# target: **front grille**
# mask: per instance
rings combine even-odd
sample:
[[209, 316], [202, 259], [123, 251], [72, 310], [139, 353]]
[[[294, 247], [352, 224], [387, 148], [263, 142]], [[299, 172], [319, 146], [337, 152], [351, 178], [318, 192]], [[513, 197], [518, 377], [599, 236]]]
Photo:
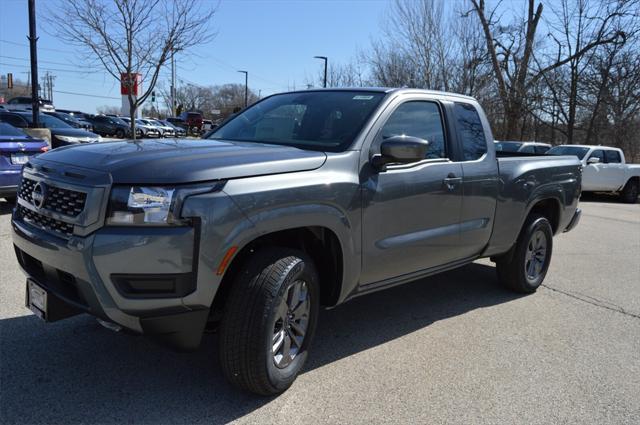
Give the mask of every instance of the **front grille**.
[[[45, 201], [42, 208], [72, 217], [76, 217], [83, 211], [85, 204], [87, 195], [83, 192], [65, 189], [47, 184], [47, 191]], [[19, 192], [19, 197], [33, 204], [32, 193], [37, 182], [31, 179], [23, 178]]]
[[28, 223], [47, 231], [57, 233], [64, 236], [69, 236], [73, 235], [74, 225], [58, 220], [46, 216], [30, 210], [20, 205], [18, 205], [17, 209], [24, 222]]

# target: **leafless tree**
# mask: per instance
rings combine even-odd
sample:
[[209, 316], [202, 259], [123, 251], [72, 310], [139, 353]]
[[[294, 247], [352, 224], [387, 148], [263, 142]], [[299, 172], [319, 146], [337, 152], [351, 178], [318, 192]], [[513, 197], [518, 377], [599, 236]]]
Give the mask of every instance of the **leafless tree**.
[[65, 0], [48, 9], [49, 22], [58, 37], [80, 48], [93, 63], [104, 68], [109, 74], [119, 81], [122, 74], [129, 75], [140, 73], [145, 86], [142, 94], [136, 97], [130, 93], [128, 97], [133, 135], [136, 109], [144, 103], [153, 91], [163, 66], [171, 59], [171, 55], [178, 51], [184, 51], [208, 41], [215, 35], [208, 26], [215, 12], [215, 8], [204, 2], [196, 0]]
[[[215, 118], [220, 116], [224, 117], [230, 113], [235, 109], [244, 107], [244, 84], [229, 84], [210, 86], [203, 86], [186, 83], [182, 83], [176, 89], [176, 101], [181, 110], [192, 110], [202, 112], [206, 117]], [[160, 88], [160, 94], [169, 109], [171, 102], [170, 91], [165, 88]], [[255, 103], [258, 99], [257, 94], [251, 90], [248, 91], [248, 100], [249, 104]], [[214, 111], [221, 111], [218, 113]]]
[[504, 122], [500, 133], [503, 138], [518, 139], [522, 137], [522, 124], [528, 112], [526, 102], [527, 96], [532, 87], [551, 72], [565, 65], [578, 60], [598, 46], [614, 43], [622, 43], [625, 39], [624, 32], [615, 30], [611, 24], [614, 18], [620, 13], [619, 8], [625, 7], [625, 1], [616, 1], [613, 8], [607, 8], [604, 16], [597, 16], [598, 24], [590, 33], [592, 37], [568, 48], [568, 43], [555, 38], [559, 45], [556, 55], [549, 57], [549, 62], [543, 63], [534, 55], [539, 42], [537, 38], [543, 11], [543, 4], [534, 0], [528, 0], [526, 16], [509, 26], [499, 25], [496, 16], [497, 9], [487, 10], [485, 0], [469, 0], [482, 25], [487, 50], [493, 69], [498, 93], [504, 112]]
[[115, 106], [108, 105], [104, 105], [96, 108], [98, 114], [105, 114], [103, 115], [112, 114], [119, 115], [120, 113], [120, 108]]

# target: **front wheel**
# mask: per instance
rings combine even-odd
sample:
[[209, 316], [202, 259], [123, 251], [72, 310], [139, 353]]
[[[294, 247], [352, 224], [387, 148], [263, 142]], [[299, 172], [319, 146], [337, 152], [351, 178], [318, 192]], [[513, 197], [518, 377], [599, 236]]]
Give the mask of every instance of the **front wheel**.
[[520, 293], [534, 293], [542, 283], [545, 277], [551, 260], [553, 241], [553, 233], [551, 225], [546, 217], [534, 214], [528, 218], [514, 246], [510, 252], [497, 258], [496, 265], [498, 280], [506, 287]]
[[220, 359], [223, 373], [230, 382], [240, 388], [261, 395], [271, 395], [283, 392], [291, 385], [304, 366], [316, 326], [319, 306], [319, 289], [318, 276], [314, 265], [308, 257], [299, 251], [281, 248], [258, 250], [246, 262], [233, 283], [220, 325], [219, 346]]
[[125, 133], [123, 129], [117, 129], [115, 134], [116, 138], [124, 139], [125, 137]]

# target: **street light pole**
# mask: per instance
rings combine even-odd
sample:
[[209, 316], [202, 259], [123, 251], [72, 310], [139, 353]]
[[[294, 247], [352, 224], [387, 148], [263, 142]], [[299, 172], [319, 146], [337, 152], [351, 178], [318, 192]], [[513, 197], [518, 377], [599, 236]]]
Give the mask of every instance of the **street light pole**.
[[314, 56], [314, 58], [323, 60], [324, 62], [324, 78], [323, 87], [326, 88], [327, 86], [327, 72], [328, 58], [325, 56]]
[[36, 44], [38, 39], [36, 35], [36, 21], [35, 0], [28, 0], [29, 26], [29, 33], [30, 51], [31, 73], [31, 86], [32, 108], [32, 119], [34, 128], [39, 128], [39, 107], [38, 84], [37, 61], [37, 48]]
[[240, 73], [244, 73], [245, 75], [245, 86], [244, 107], [246, 108], [248, 105], [248, 71], [239, 70], [238, 72]]

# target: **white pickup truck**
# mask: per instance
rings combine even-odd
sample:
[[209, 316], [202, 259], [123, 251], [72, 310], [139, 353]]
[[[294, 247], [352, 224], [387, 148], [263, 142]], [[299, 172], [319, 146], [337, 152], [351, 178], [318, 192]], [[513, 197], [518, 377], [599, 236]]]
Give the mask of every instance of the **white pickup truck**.
[[640, 165], [626, 164], [624, 154], [621, 149], [603, 146], [577, 145], [559, 145], [547, 151], [546, 155], [576, 155], [581, 161], [583, 166], [582, 187], [582, 192], [613, 192], [618, 193], [623, 201], [629, 203], [637, 202], [640, 186]]

